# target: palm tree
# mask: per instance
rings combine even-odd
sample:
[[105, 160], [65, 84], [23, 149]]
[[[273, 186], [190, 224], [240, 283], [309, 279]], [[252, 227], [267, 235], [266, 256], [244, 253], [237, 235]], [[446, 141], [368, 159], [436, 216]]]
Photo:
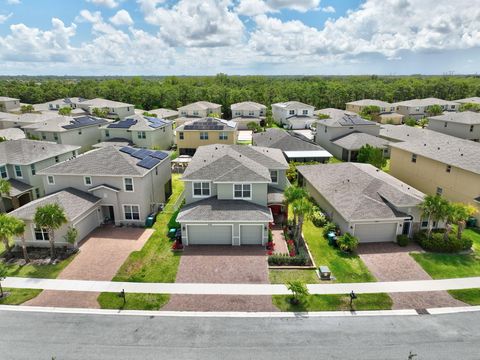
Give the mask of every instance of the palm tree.
[[34, 217], [34, 222], [37, 227], [45, 229], [48, 231], [50, 247], [51, 256], [51, 260], [55, 259], [56, 255], [55, 248], [55, 230], [58, 230], [63, 224], [67, 223], [67, 219], [63, 208], [59, 204], [53, 203], [55, 204], [48, 204], [37, 208]]
[[427, 195], [424, 199], [420, 206], [422, 213], [422, 217], [427, 217], [428, 220], [427, 237], [430, 238], [433, 227], [433, 222], [437, 222], [446, 218], [448, 209], [448, 201], [438, 195]]
[[298, 223], [296, 227], [295, 240], [298, 246], [300, 238], [302, 233], [304, 220], [309, 218], [313, 212], [314, 207], [312, 203], [305, 197], [303, 197], [294, 201], [292, 205], [293, 209], [292, 209], [294, 214], [298, 219]]
[[[293, 204], [295, 201], [303, 198], [307, 196], [307, 193], [305, 189], [297, 186], [291, 186], [287, 187], [284, 191], [284, 193], [285, 201], [287, 208], [289, 204]], [[293, 226], [296, 227], [297, 221], [297, 214], [294, 212]]]
[[0, 298], [2, 298], [4, 297], [4, 293], [3, 288], [1, 284], [1, 283], [6, 277], [8, 275], [8, 271], [6, 265], [2, 262], [0, 262]]
[[20, 219], [14, 218], [13, 217], [12, 224], [12, 235], [15, 236], [20, 237], [21, 241], [21, 244], [25, 262], [28, 263], [30, 262], [29, 255], [28, 255], [26, 243], [24, 233], [25, 235], [25, 228], [26, 226], [24, 221]]
[[457, 223], [457, 237], [460, 241], [463, 232], [466, 226], [466, 221], [470, 217], [476, 214], [479, 211], [473, 206], [460, 203], [452, 203], [451, 206], [455, 215], [453, 220]]
[[2, 197], [4, 195], [8, 195], [10, 194], [11, 186], [10, 182], [4, 179], [0, 179], [0, 213], [4, 213], [6, 212], [4, 203]]
[[17, 219], [7, 214], [0, 213], [0, 237], [4, 245], [7, 254], [10, 258], [12, 256], [12, 252], [10, 244], [10, 240], [15, 234], [15, 228]]

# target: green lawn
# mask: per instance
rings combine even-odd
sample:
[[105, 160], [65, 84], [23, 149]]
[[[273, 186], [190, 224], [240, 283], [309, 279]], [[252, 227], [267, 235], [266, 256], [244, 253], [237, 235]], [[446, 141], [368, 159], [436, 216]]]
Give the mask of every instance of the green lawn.
[[144, 294], [138, 293], [132, 294], [126, 293], [126, 303], [124, 307], [123, 303], [123, 299], [118, 296], [118, 293], [101, 293], [97, 299], [102, 309], [111, 309], [134, 310], [157, 310], [164, 306], [169, 300], [169, 296], [162, 294]]
[[329, 246], [327, 241], [323, 236], [323, 229], [315, 227], [310, 221], [306, 221], [303, 228], [303, 232], [315, 262], [317, 266], [327, 265], [338, 282], [372, 282], [376, 280], [362, 261], [356, 254], [345, 254], [336, 248]]
[[331, 157], [328, 162], [329, 164], [338, 163], [343, 163], [343, 161], [334, 157]]
[[252, 144], [252, 140], [241, 140], [236, 142], [238, 143], [236, 144], [241, 145], [250, 145]]
[[480, 230], [466, 229], [464, 232], [464, 236], [470, 237], [473, 242], [473, 252], [470, 254], [460, 255], [462, 254], [448, 254], [426, 253], [411, 253], [411, 255], [423, 268], [431, 277], [435, 279], [454, 278], [465, 277], [480, 276]]
[[319, 283], [319, 279], [316, 274], [315, 270], [295, 270], [297, 269], [273, 270], [272, 268], [269, 272], [270, 283], [275, 284], [284, 284], [289, 281], [296, 280], [300, 280], [307, 284]]
[[0, 299], [0, 305], [18, 305], [23, 303], [37, 296], [42, 290], [38, 289], [18, 289], [4, 288], [4, 292], [9, 294], [7, 297]]
[[385, 167], [384, 165], [381, 170], [388, 173], [390, 170], [390, 159], [387, 159], [387, 163], [386, 161]]
[[[328, 311], [351, 310], [349, 305], [350, 299], [349, 295], [307, 295], [299, 305], [292, 305], [288, 300], [292, 297], [289, 295], [277, 295], [273, 296], [273, 304], [278, 307], [281, 311], [297, 312], [316, 311]], [[356, 300], [354, 300], [353, 307], [354, 310], [387, 310], [392, 308], [392, 299], [386, 294], [380, 293], [378, 294], [358, 294]]]
[[75, 256], [70, 256], [70, 257], [53, 265], [43, 265], [27, 264], [22, 266], [18, 265], [7, 265], [8, 275], [6, 276], [15, 277], [44, 278], [55, 279], [61, 271], [73, 260]]
[[459, 300], [471, 305], [480, 305], [480, 289], [475, 289], [452, 290], [448, 291], [452, 296], [458, 300]]

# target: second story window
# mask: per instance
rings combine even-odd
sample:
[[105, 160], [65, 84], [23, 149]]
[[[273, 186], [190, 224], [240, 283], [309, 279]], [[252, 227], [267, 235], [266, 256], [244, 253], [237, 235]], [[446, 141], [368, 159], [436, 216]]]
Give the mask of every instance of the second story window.
[[251, 199], [251, 184], [234, 184], [234, 198], [239, 199]]
[[194, 182], [193, 185], [193, 196], [196, 197], [206, 197], [210, 196], [210, 183], [208, 182]]
[[46, 136], [44, 132], [41, 132], [41, 138], [44, 140], [46, 140]]
[[179, 138], [180, 140], [184, 140], [184, 133], [183, 132], [179, 132]]
[[53, 135], [55, 141], [58, 141], [58, 135], [59, 134], [55, 133]]
[[17, 165], [14, 166], [15, 172], [15, 174], [17, 178], [23, 178], [23, 174], [22, 171], [21, 166]]
[[302, 114], [304, 115], [308, 115], [308, 110], [302, 110]]
[[272, 183], [277, 184], [278, 182], [278, 171], [276, 170], [271, 170], [270, 172]]
[[208, 132], [200, 132], [200, 140], [208, 140]]
[[198, 111], [193, 111], [193, 115], [196, 116], [200, 115], [199, 114]]
[[141, 139], [146, 139], [146, 132], [144, 131], [139, 131], [138, 134], [138, 138]]
[[446, 172], [449, 173], [451, 172], [451, 167], [452, 166], [448, 165], [446, 167]]
[[110, 133], [109, 130], [105, 130], [105, 137], [108, 137], [106, 138], [110, 137]]
[[92, 185], [92, 178], [89, 176], [85, 176], [84, 179], [84, 183], [87, 187], [88, 186]]
[[241, 112], [237, 111], [235, 112], [235, 116], [241, 116]]
[[411, 162], [416, 163], [417, 161], [417, 155], [416, 154], [412, 154], [411, 161]]
[[48, 176], [47, 177], [47, 183], [50, 185], [54, 185], [55, 183], [54, 176], [50, 175]]
[[219, 140], [228, 140], [228, 133], [224, 132], [220, 132], [219, 135]]
[[289, 115], [294, 115], [295, 114], [295, 110], [289, 110]]
[[57, 163], [59, 162], [59, 157], [57, 156], [56, 155], [54, 159], [56, 164]]
[[125, 178], [124, 181], [124, 185], [125, 191], [130, 192], [134, 191], [133, 180], [132, 178]]
[[8, 177], [7, 169], [6, 166], [0, 166], [0, 178], [3, 179], [7, 179]]
[[31, 174], [34, 175], [36, 174], [36, 171], [35, 164], [31, 164], [30, 166], [31, 170]]
[[436, 195], [441, 196], [443, 193], [443, 189], [439, 187], [437, 187], [436, 194]]
[[249, 111], [248, 115], [250, 116], [254, 116], [254, 114], [255, 116], [254, 111]]
[[473, 132], [474, 128], [474, 125], [471, 125], [469, 131], [472, 132]]

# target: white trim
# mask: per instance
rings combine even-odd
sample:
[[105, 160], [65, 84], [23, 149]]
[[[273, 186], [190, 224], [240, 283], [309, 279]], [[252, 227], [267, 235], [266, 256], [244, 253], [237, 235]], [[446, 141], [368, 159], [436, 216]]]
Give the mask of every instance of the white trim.
[[[132, 177], [124, 177], [123, 180], [123, 187], [125, 192], [134, 192], [135, 188], [134, 187], [134, 182]], [[127, 190], [126, 188], [126, 184], [125, 180], [127, 179], [130, 179], [131, 181], [132, 190]]]
[[[84, 185], [86, 186], [90, 186], [93, 185], [93, 181], [91, 176], [85, 176], [83, 177], [84, 181]], [[87, 181], [87, 178], [90, 179], [90, 183], [88, 185]]]
[[86, 212], [87, 213], [81, 216], [76, 219], [75, 219], [74, 223], [72, 220], [72, 225], [75, 226], [86, 218], [92, 213], [97, 211], [100, 207], [99, 203], [98, 203], [93, 206], [90, 211]]
[[[54, 175], [47, 175], [47, 185], [55, 185], [55, 179]], [[50, 176], [52, 180], [52, 182], [50, 182], [50, 181]]]
[[[36, 225], [32, 220], [31, 226], [32, 236], [32, 241], [35, 242], [49, 242], [49, 240], [45, 240], [44, 237], [44, 231], [42, 230], [42, 235], [43, 239], [41, 240], [37, 240], [35, 235], [35, 231]], [[47, 230], [48, 237], [50, 234], [49, 235]], [[43, 228], [39, 228], [41, 229]]]
[[[21, 167], [21, 165], [13, 165], [14, 169], [15, 177], [17, 179], [23, 179], [23, 171]], [[17, 174], [16, 167], [18, 167], [20, 171], [21, 175], [22, 176], [18, 176]]]
[[[136, 204], [122, 204], [122, 208], [123, 218], [124, 221], [141, 221], [141, 210], [140, 205]], [[138, 208], [139, 219], [126, 219], [125, 212], [125, 206], [129, 206], [134, 207], [132, 206], [137, 206]], [[133, 210], [132, 213], [133, 215]]]
[[[207, 198], [212, 196], [212, 188], [211, 184], [213, 184], [209, 181], [192, 181], [192, 198]], [[200, 189], [202, 194], [203, 194], [203, 188], [202, 184], [205, 183], [207, 183], [209, 187], [209, 195], [199, 195], [195, 195], [195, 191], [194, 186], [195, 183], [199, 183], [201, 184]]]
[[8, 180], [10, 178], [9, 176], [7, 164], [3, 164], [5, 165], [0, 165], [0, 168], [3, 167], [5, 168], [5, 173], [6, 171], [7, 177], [5, 178], [1, 177], [1, 176], [0, 174], [0, 179]]
[[95, 186], [92, 188], [88, 189], [88, 191], [93, 191], [97, 190], [101, 188], [106, 188], [104, 189], [110, 190], [114, 192], [118, 192], [117, 193], [121, 190], [115, 189], [114, 189], [106, 185], [102, 184], [100, 185]]
[[[232, 198], [235, 200], [252, 200], [253, 191], [253, 187], [251, 183], [238, 183], [236, 182], [231, 185], [233, 185], [232, 188], [233, 189]], [[246, 185], [250, 185], [250, 197], [243, 197], [243, 191], [244, 193], [243, 186]], [[235, 194], [235, 185], [241, 185], [242, 187], [242, 191], [241, 189], [242, 195], [242, 197], [236, 197]]]

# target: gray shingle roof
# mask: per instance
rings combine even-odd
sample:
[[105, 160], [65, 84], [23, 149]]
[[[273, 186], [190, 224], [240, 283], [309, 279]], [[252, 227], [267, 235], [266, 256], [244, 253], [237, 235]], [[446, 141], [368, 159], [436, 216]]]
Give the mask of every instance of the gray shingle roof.
[[10, 191], [8, 195], [11, 196], [17, 196], [33, 188], [34, 187], [30, 185], [15, 179], [9, 179], [8, 182], [10, 183], [11, 187]]
[[331, 127], [360, 126], [379, 126], [378, 123], [364, 119], [356, 113], [344, 110], [332, 108], [325, 108], [327, 109], [322, 109], [315, 112], [316, 115], [321, 114], [329, 116], [331, 118], [322, 119], [318, 119], [316, 123]]
[[371, 105], [388, 108], [389, 107], [393, 106], [393, 105], [387, 102], [379, 100], [373, 99], [360, 99], [362, 100], [358, 100], [345, 103], [350, 105], [365, 106], [371, 106]]
[[55, 132], [63, 132], [80, 129], [92, 126], [99, 126], [105, 124], [109, 122], [108, 120], [91, 116], [74, 117], [68, 116], [62, 116], [54, 114], [53, 113], [52, 117], [41, 122], [36, 122], [35, 124], [27, 125], [22, 128], [27, 129], [32, 129], [36, 131]]
[[441, 115], [437, 116], [429, 117], [429, 120], [436, 120], [448, 122], [455, 123], [470, 125], [480, 124], [480, 113], [473, 112], [469, 111], [463, 112], [453, 112], [445, 113]]
[[248, 111], [249, 110], [259, 110], [266, 109], [266, 106], [262, 104], [255, 102], [250, 101], [246, 101], [244, 102], [236, 103], [231, 105], [231, 109], [232, 111], [239, 110], [244, 110]]
[[10, 213], [13, 216], [25, 220], [33, 220], [37, 208], [44, 205], [58, 203], [64, 210], [67, 218], [70, 222], [83, 214], [95, 204], [101, 201], [101, 199], [95, 196], [73, 188], [67, 188], [58, 192], [51, 194], [28, 203]]
[[199, 147], [182, 177], [185, 180], [231, 181], [260, 181], [271, 182], [269, 169], [287, 169], [288, 165], [280, 149], [275, 149], [251, 146], [233, 145], [224, 145], [217, 144]]
[[26, 165], [34, 163], [76, 150], [80, 149], [80, 146], [67, 145], [50, 142], [25, 139], [19, 139], [17, 140], [13, 140], [2, 142], [0, 144], [0, 163], [5, 163], [21, 165]]
[[480, 104], [480, 97], [469, 97], [471, 98], [467, 98], [456, 100], [456, 102], [461, 103], [473, 103]]
[[178, 116], [178, 111], [170, 109], [164, 108], [160, 108], [156, 109], [148, 110], [147, 112], [152, 114], [156, 114], [158, 117], [159, 118], [167, 118], [175, 116]]
[[206, 101], [198, 101], [178, 108], [179, 111], [184, 110], [204, 110], [208, 109], [221, 107], [221, 105], [219, 104], [214, 103]]
[[253, 134], [253, 144], [259, 146], [266, 147], [275, 148], [279, 149], [283, 151], [320, 151], [325, 149], [311, 142], [306, 141], [288, 132], [281, 129], [271, 128], [266, 130], [268, 131]]
[[78, 105], [83, 106], [85, 106], [102, 108], [105, 107], [113, 108], [120, 107], [133, 107], [134, 105], [126, 103], [100, 98], [97, 98], [93, 99], [74, 102]]
[[280, 189], [269, 186], [268, 188], [267, 199], [267, 204], [283, 204], [285, 200], [284, 192]]
[[406, 151], [438, 161], [442, 163], [476, 173], [480, 175], [480, 144], [472, 141], [459, 138], [431, 130], [403, 125], [382, 125], [380, 132], [380, 136], [388, 139], [399, 141], [395, 143], [391, 142], [390, 146], [396, 148], [402, 149]]
[[376, 219], [393, 219], [398, 217], [398, 211], [391, 206], [416, 206], [423, 201], [424, 194], [410, 186], [368, 164], [352, 163], [343, 163], [339, 164], [333, 164], [302, 166], [297, 167], [299, 172], [342, 216], [346, 221]]
[[269, 222], [273, 221], [270, 209], [266, 206], [262, 206], [243, 200], [218, 200], [217, 197], [212, 197], [195, 202], [185, 206], [181, 209], [177, 217], [177, 222], [202, 221], [248, 221]]
[[443, 105], [455, 105], [459, 104], [457, 102], [440, 99], [431, 97], [431, 98], [418, 99], [414, 99], [398, 102], [391, 105], [398, 106], [406, 106], [413, 107], [422, 106]]
[[301, 108], [309, 107], [310, 108], [314, 108], [314, 106], [297, 101], [287, 101], [289, 102], [284, 102], [272, 104], [272, 106], [276, 106], [282, 108], [290, 109]]
[[352, 132], [352, 133], [345, 135], [339, 137], [335, 139], [332, 139], [332, 143], [333, 143], [345, 149], [354, 151], [359, 150], [363, 146], [368, 144], [374, 147], [380, 148], [384, 148], [388, 146], [389, 142], [386, 140], [366, 133], [358, 132]]
[[22, 139], [26, 138], [25, 134], [21, 129], [17, 128], [9, 128], [5, 129], [0, 129], [0, 136], [1, 138], [5, 138], [7, 140], [15, 140]]

